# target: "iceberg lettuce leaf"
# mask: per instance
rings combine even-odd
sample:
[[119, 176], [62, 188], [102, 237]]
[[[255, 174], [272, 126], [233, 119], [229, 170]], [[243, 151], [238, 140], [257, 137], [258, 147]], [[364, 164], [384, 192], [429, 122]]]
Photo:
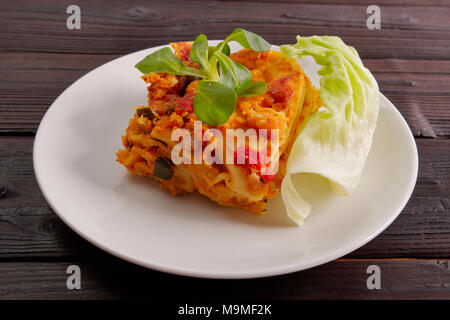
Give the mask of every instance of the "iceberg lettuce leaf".
[[358, 185], [370, 149], [379, 111], [379, 89], [376, 81], [368, 69], [364, 66], [355, 49], [345, 44], [339, 37], [329, 36], [321, 36], [303, 37], [297, 36], [297, 43], [293, 45], [282, 45], [281, 49], [288, 57], [301, 58], [311, 55], [321, 67], [318, 73], [321, 77], [320, 82], [320, 96], [324, 106], [309, 118], [302, 128], [294, 143], [287, 163], [286, 174], [281, 187], [281, 194], [286, 207], [287, 213], [294, 221], [301, 225], [303, 220], [309, 215], [311, 208], [292, 181], [292, 176], [299, 173], [311, 173], [320, 175], [328, 179], [332, 192], [339, 195], [347, 195]]

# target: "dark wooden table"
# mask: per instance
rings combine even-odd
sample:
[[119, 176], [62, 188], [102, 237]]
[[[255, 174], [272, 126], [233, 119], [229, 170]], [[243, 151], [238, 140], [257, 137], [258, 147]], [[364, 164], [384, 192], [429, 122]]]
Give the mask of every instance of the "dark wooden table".
[[[48, 299], [168, 297], [175, 298], [268, 298], [283, 299], [350, 298], [378, 299], [383, 298], [450, 298], [450, 30], [450, 2], [446, 0], [406, 1], [343, 0], [339, 5], [330, 5], [328, 1], [264, 1], [259, 3], [246, 1], [106, 1], [63, 1], [49, 0], [31, 1], [1, 0], [0, 5], [0, 298], [8, 299], [27, 298]], [[419, 175], [414, 194], [398, 219], [373, 241], [343, 258], [312, 269], [287, 275], [262, 279], [226, 281], [195, 279], [165, 274], [145, 269], [120, 260], [103, 252], [78, 236], [61, 221], [49, 207], [37, 186], [32, 164], [32, 149], [35, 132], [45, 112], [61, 92], [88, 71], [121, 55], [173, 41], [190, 40], [199, 33], [204, 33], [211, 39], [221, 39], [237, 26], [257, 32], [273, 44], [293, 43], [296, 35], [338, 35], [347, 43], [357, 48], [365, 64], [374, 74], [382, 91], [397, 107], [406, 119], [416, 139], [420, 161]], [[66, 286], [66, 268], [73, 264], [80, 265], [82, 272], [82, 290], [68, 290]], [[81, 30], [70, 30], [66, 28], [67, 6], [73, 3], [81, 7]], [[375, 3], [381, 7], [381, 30], [369, 30], [366, 26], [367, 6]], [[367, 267], [373, 263], [381, 268], [381, 290], [367, 290]]]

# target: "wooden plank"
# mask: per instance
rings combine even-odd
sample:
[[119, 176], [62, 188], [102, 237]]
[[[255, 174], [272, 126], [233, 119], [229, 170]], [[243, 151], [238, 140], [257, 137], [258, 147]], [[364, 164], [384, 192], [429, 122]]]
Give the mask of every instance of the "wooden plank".
[[444, 60], [413, 60], [391, 59], [363, 59], [364, 64], [370, 70], [375, 73], [410, 73], [433, 74], [446, 74], [450, 73], [450, 61]]
[[82, 4], [82, 29], [73, 31], [68, 30], [64, 24], [67, 17], [65, 4], [56, 5], [50, 0], [24, 6], [20, 1], [8, 0], [0, 3], [0, 16], [2, 20], [2, 40], [0, 44], [0, 51], [21, 51], [80, 53], [126, 53], [171, 41], [190, 40], [199, 33], [206, 33], [210, 39], [222, 38], [237, 26], [248, 28], [260, 34], [273, 44], [292, 43], [295, 39], [295, 35], [332, 34], [340, 36], [347, 42], [357, 48], [363, 58], [449, 59], [450, 48], [449, 21], [450, 7], [417, 7], [400, 5], [382, 7], [382, 30], [370, 30], [366, 27], [367, 5], [346, 5], [279, 3], [275, 6], [271, 3], [261, 3], [256, 6], [251, 2], [213, 2], [207, 3], [200, 1], [154, 1], [150, 4], [143, 0], [128, 4], [117, 1], [105, 1], [87, 2]]
[[[93, 260], [104, 259], [107, 255], [80, 238], [59, 219], [48, 206], [37, 185], [32, 166], [32, 151], [33, 137], [0, 137], [0, 199], [0, 260], [17, 259], [27, 259], [74, 258], [82, 260]], [[450, 180], [450, 139], [417, 139], [420, 157], [420, 165], [418, 181], [413, 195], [403, 212], [383, 233], [366, 245], [347, 256], [353, 258], [412, 258], [450, 258]]]
[[[226, 281], [183, 277], [165, 274], [149, 270], [115, 259], [109, 262], [90, 263], [73, 261], [61, 262], [0, 262], [0, 299], [137, 299], [141, 298], [178, 299], [248, 299], [403, 299], [450, 299], [450, 273], [449, 260], [373, 260], [361, 261], [339, 260], [311, 269], [287, 275], [258, 279]], [[74, 264], [81, 268], [81, 290], [68, 290], [66, 285], [67, 277], [66, 271], [68, 266]], [[381, 282], [381, 290], [369, 290], [366, 283], [368, 276], [367, 269], [371, 265], [380, 266]]]
[[[441, 7], [450, 6], [450, 3], [446, 0], [383, 0], [379, 0], [375, 2], [379, 7], [396, 6], [402, 5], [410, 7], [419, 6], [421, 7], [426, 6], [434, 6]], [[280, 0], [276, 3], [282, 2], [287, 3], [293, 3], [300, 4], [298, 3], [307, 4], [312, 4], [310, 3], [319, 4], [330, 4], [331, 1], [327, 0]], [[341, 5], [364, 5], [368, 6], [374, 4], [373, 0], [340, 0], [339, 3]], [[221, 1], [238, 2], [255, 2], [255, 0], [223, 0]], [[258, 0], [258, 2], [262, 2], [273, 3], [275, 0]]]
[[[65, 53], [67, 54], [51, 53], [27, 52], [0, 52], [0, 70], [4, 72], [8, 70], [76, 70], [89, 71], [99, 66], [120, 56], [120, 54], [85, 54], [87, 55]], [[443, 61], [444, 64], [448, 62]]]
[[[0, 52], [0, 71], [5, 72], [9, 70], [65, 70], [67, 69], [89, 71], [103, 64], [123, 55], [121, 54], [83, 54], [32, 52]], [[373, 59], [367, 58], [362, 61], [372, 72], [401, 73], [441, 74], [446, 74], [450, 73], [450, 60], [425, 60], [421, 59], [413, 60], [391, 59]]]
[[[41, 119], [47, 109], [64, 89], [83, 75], [98, 66], [117, 57], [115, 54], [96, 55], [86, 54], [23, 53], [9, 53], [0, 53], [0, 133], [35, 133]], [[414, 135], [422, 137], [429, 137], [450, 136], [450, 110], [449, 106], [450, 84], [447, 80], [450, 72], [450, 60], [433, 61], [429, 60], [369, 59], [364, 59], [364, 63], [370, 68], [377, 79], [381, 90], [398, 108], [410, 125]]]

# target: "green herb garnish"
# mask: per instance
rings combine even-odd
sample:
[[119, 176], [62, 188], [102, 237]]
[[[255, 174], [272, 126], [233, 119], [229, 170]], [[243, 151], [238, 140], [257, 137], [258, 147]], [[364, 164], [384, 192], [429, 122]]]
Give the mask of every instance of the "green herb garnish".
[[270, 44], [261, 37], [251, 32], [238, 28], [233, 31], [227, 38], [215, 47], [208, 45], [207, 37], [202, 34], [197, 37], [193, 43], [190, 53], [190, 59], [200, 65], [200, 69], [185, 66], [179, 58], [175, 56], [170, 48], [165, 47], [145, 57], [135, 67], [143, 73], [147, 74], [151, 72], [158, 73], [166, 73], [198, 77], [202, 79], [198, 84], [197, 90], [194, 100], [194, 112], [200, 120], [211, 126], [217, 126], [226, 122], [234, 111], [236, 106], [237, 96], [249, 97], [262, 95], [267, 89], [267, 84], [261, 81], [253, 82], [250, 71], [245, 67], [229, 58], [230, 52], [229, 42], [236, 41], [245, 48], [260, 52], [270, 50]]
[[196, 116], [204, 122], [212, 126], [217, 126], [227, 121], [227, 120], [234, 111], [237, 100], [236, 94], [233, 89], [216, 81], [208, 80], [203, 80], [198, 83], [197, 92], [195, 96], [193, 105]]

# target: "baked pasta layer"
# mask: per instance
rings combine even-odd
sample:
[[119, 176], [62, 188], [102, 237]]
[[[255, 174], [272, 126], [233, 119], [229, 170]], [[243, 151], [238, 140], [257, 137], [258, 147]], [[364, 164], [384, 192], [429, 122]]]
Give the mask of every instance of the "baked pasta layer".
[[[248, 98], [238, 97], [236, 109], [227, 122], [217, 128], [225, 138], [227, 129], [253, 129], [257, 132], [261, 129], [278, 129], [279, 143], [275, 145], [269, 141], [269, 151], [276, 146], [279, 154], [278, 171], [273, 174], [262, 174], [261, 165], [241, 164], [209, 164], [204, 161], [200, 164], [174, 164], [171, 160], [172, 149], [180, 142], [171, 140], [172, 131], [180, 128], [188, 130], [191, 136], [194, 136], [194, 122], [198, 121], [193, 111], [193, 103], [198, 81], [191, 77], [152, 73], [142, 76], [148, 87], [148, 106], [137, 107], [123, 138], [124, 149], [117, 151], [117, 160], [134, 174], [147, 176], [158, 181], [161, 187], [174, 195], [197, 191], [224, 206], [239, 207], [258, 214], [264, 213], [267, 200], [273, 197], [279, 192], [291, 146], [295, 139], [301, 124], [321, 106], [319, 91], [313, 87], [295, 59], [287, 59], [283, 53], [272, 51], [258, 53], [251, 50], [244, 49], [232, 54], [230, 58], [248, 68], [252, 74], [253, 81], [265, 81], [269, 89], [261, 96]], [[192, 67], [197, 65], [189, 60], [190, 42], [172, 43], [176, 55], [186, 64]], [[201, 129], [203, 133], [211, 127], [203, 123]], [[203, 149], [211, 142], [202, 142]], [[224, 150], [228, 147], [224, 138]], [[234, 146], [235, 151], [241, 146]]]

